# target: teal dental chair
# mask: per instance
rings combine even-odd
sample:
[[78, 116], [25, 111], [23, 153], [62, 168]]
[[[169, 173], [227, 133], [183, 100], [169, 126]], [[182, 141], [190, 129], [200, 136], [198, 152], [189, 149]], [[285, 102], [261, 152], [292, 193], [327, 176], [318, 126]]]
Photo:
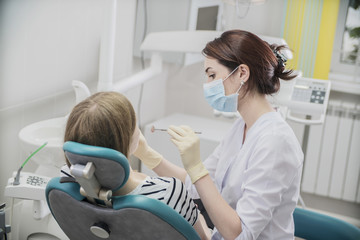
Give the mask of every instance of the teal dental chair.
[[179, 214], [169, 206], [157, 200], [140, 195], [112, 196], [112, 192], [121, 188], [126, 182], [129, 176], [129, 165], [125, 156], [121, 153], [112, 149], [86, 145], [74, 142], [66, 142], [63, 147], [66, 156], [72, 165], [70, 170], [75, 179], [71, 177], [67, 178], [52, 178], [46, 188], [46, 199], [52, 214], [65, 234], [72, 240], [127, 239], [200, 239], [193, 227]]
[[296, 208], [293, 214], [294, 221], [295, 227], [295, 236], [298, 237], [309, 240], [360, 240], [360, 229], [351, 224], [336, 218], [305, 209], [301, 208]]

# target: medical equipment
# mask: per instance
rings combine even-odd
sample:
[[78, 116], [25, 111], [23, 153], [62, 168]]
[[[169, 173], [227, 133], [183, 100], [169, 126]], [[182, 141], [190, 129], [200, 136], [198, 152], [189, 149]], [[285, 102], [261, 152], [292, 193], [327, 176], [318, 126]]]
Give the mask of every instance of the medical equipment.
[[[152, 126], [151, 128], [151, 132], [160, 131], [167, 131], [167, 129], [159, 128], [155, 128], [155, 126]], [[195, 134], [200, 134], [202, 133], [198, 131], [194, 131]]]
[[[28, 157], [17, 171], [13, 172], [13, 176], [9, 178], [4, 195], [13, 199], [19, 199], [24, 200], [16, 206], [22, 210], [18, 211], [24, 216], [31, 216], [35, 221], [26, 221], [26, 217], [23, 217], [18, 220], [18, 229], [21, 228], [21, 232], [15, 232], [12, 234], [20, 234], [11, 237], [14, 239], [30, 239], [30, 235], [34, 239], [44, 237], [48, 239], [63, 239], [64, 235], [57, 226], [53, 226], [49, 208], [46, 206], [45, 199], [45, 188], [50, 178], [45, 176], [33, 173], [21, 171], [30, 159], [49, 143], [45, 142]], [[12, 201], [11, 208], [11, 214], [10, 219], [13, 220], [13, 215], [14, 201]], [[42, 229], [43, 225], [47, 225], [49, 226], [46, 230]]]
[[10, 178], [6, 187], [5, 188], [5, 196], [21, 199], [29, 199], [34, 200], [33, 209], [33, 217], [38, 220], [41, 219], [49, 213], [45, 207], [45, 209], [42, 207], [41, 200], [45, 200], [44, 195], [44, 189], [49, 179], [49, 178], [26, 172], [20, 172], [23, 168], [32, 157], [47, 145], [47, 142], [46, 142], [33, 152], [24, 162], [18, 170], [18, 171], [13, 173], [13, 178]]
[[152, 126], [151, 128], [151, 132], [160, 131], [167, 131], [167, 129], [159, 129], [154, 127], [156, 126]]
[[[276, 107], [279, 107], [283, 114], [284, 118], [293, 121], [307, 125], [324, 123], [331, 87], [331, 82], [328, 80], [324, 80], [309, 78], [305, 78], [300, 76], [291, 81], [287, 82], [281, 80], [280, 90], [278, 94], [269, 97], [270, 102]], [[304, 117], [296, 116], [297, 113], [306, 116]], [[311, 116], [311, 119], [308, 117]]]
[[46, 188], [46, 198], [50, 209], [56, 220], [70, 239], [97, 239], [102, 238], [113, 239], [200, 239], [193, 227], [178, 213], [167, 205], [157, 200], [141, 195], [112, 196], [112, 192], [121, 188], [127, 181], [130, 173], [128, 161], [124, 155], [117, 151], [103, 147], [91, 146], [73, 142], [66, 142], [63, 147], [67, 157], [72, 165], [70, 169], [75, 179], [67, 177], [62, 179], [58, 177], [52, 179]]
[[7, 240], [8, 238], [8, 234], [11, 230], [11, 229], [10, 225], [6, 225], [5, 222], [5, 212], [2, 210], [4, 209], [6, 204], [4, 203], [0, 205], [0, 240], [4, 240], [3, 239]]
[[46, 142], [42, 145], [31, 154], [25, 161], [18, 170], [13, 182], [13, 185], [18, 185], [20, 184], [19, 180], [21, 171], [25, 165], [31, 158], [32, 157], [39, 151], [44, 147], [46, 146], [48, 142]]

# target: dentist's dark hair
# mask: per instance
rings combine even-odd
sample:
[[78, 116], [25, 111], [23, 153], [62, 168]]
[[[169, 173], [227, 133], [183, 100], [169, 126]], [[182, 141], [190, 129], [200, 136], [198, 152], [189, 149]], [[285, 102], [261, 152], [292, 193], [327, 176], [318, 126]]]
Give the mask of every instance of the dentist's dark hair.
[[216, 59], [221, 64], [228, 68], [231, 71], [241, 64], [245, 64], [249, 67], [250, 73], [249, 79], [243, 87], [245, 90], [243, 97], [248, 93], [254, 93], [255, 91], [261, 94], [267, 94], [267, 95], [276, 93], [280, 87], [280, 79], [286, 80], [290, 80], [296, 77], [296, 74], [293, 74], [293, 70], [285, 70], [285, 64], [286, 60], [281, 53], [281, 50], [287, 48], [284, 46], [270, 45], [254, 34], [241, 30], [229, 30], [231, 31], [226, 31], [219, 37], [208, 43], [202, 52], [204, 56]]

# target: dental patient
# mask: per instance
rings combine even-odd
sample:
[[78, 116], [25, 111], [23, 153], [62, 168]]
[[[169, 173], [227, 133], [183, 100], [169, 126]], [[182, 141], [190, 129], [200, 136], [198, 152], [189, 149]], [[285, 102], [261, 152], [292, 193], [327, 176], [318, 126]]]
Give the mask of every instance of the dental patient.
[[[136, 119], [135, 112], [130, 102], [126, 97], [119, 93], [113, 92], [99, 92], [87, 98], [75, 106], [69, 116], [66, 127], [64, 141], [72, 141], [84, 144], [109, 148], [116, 150], [124, 154], [128, 159], [137, 149], [139, 142], [139, 138], [143, 137], [139, 129], [136, 125]], [[173, 208], [189, 222], [195, 229], [202, 239], [210, 239], [210, 233], [203, 218], [197, 208], [193, 200], [189, 196], [182, 182], [175, 178], [155, 177], [151, 177], [139, 172], [133, 171], [130, 166], [130, 172], [128, 180], [124, 186], [119, 190], [113, 193], [113, 195], [143, 195], [163, 202]], [[71, 166], [66, 158], [67, 167]]]

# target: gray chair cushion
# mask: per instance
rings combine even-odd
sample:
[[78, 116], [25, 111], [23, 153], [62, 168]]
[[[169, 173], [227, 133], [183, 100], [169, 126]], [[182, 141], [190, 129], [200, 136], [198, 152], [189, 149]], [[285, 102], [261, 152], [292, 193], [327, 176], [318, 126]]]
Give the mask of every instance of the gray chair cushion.
[[72, 165], [78, 164], [85, 165], [89, 162], [93, 162], [96, 168], [95, 175], [97, 180], [102, 187], [107, 189], [116, 190], [123, 184], [125, 176], [125, 171], [122, 165], [117, 162], [109, 160], [105, 158], [100, 158], [96, 157], [86, 156], [75, 154], [66, 151], [66, 155]]
[[184, 236], [167, 223], [156, 216], [144, 210], [131, 208], [116, 210], [109, 208], [105, 208], [100, 206], [96, 206], [86, 202], [77, 200], [62, 191], [54, 189], [48, 195], [49, 204], [53, 214], [60, 226], [68, 237], [72, 240], [98, 240], [102, 238], [97, 237], [91, 233], [90, 228], [92, 225], [98, 222], [102, 222], [107, 224], [110, 230], [110, 240], [121, 239], [167, 239], [185, 239]]

